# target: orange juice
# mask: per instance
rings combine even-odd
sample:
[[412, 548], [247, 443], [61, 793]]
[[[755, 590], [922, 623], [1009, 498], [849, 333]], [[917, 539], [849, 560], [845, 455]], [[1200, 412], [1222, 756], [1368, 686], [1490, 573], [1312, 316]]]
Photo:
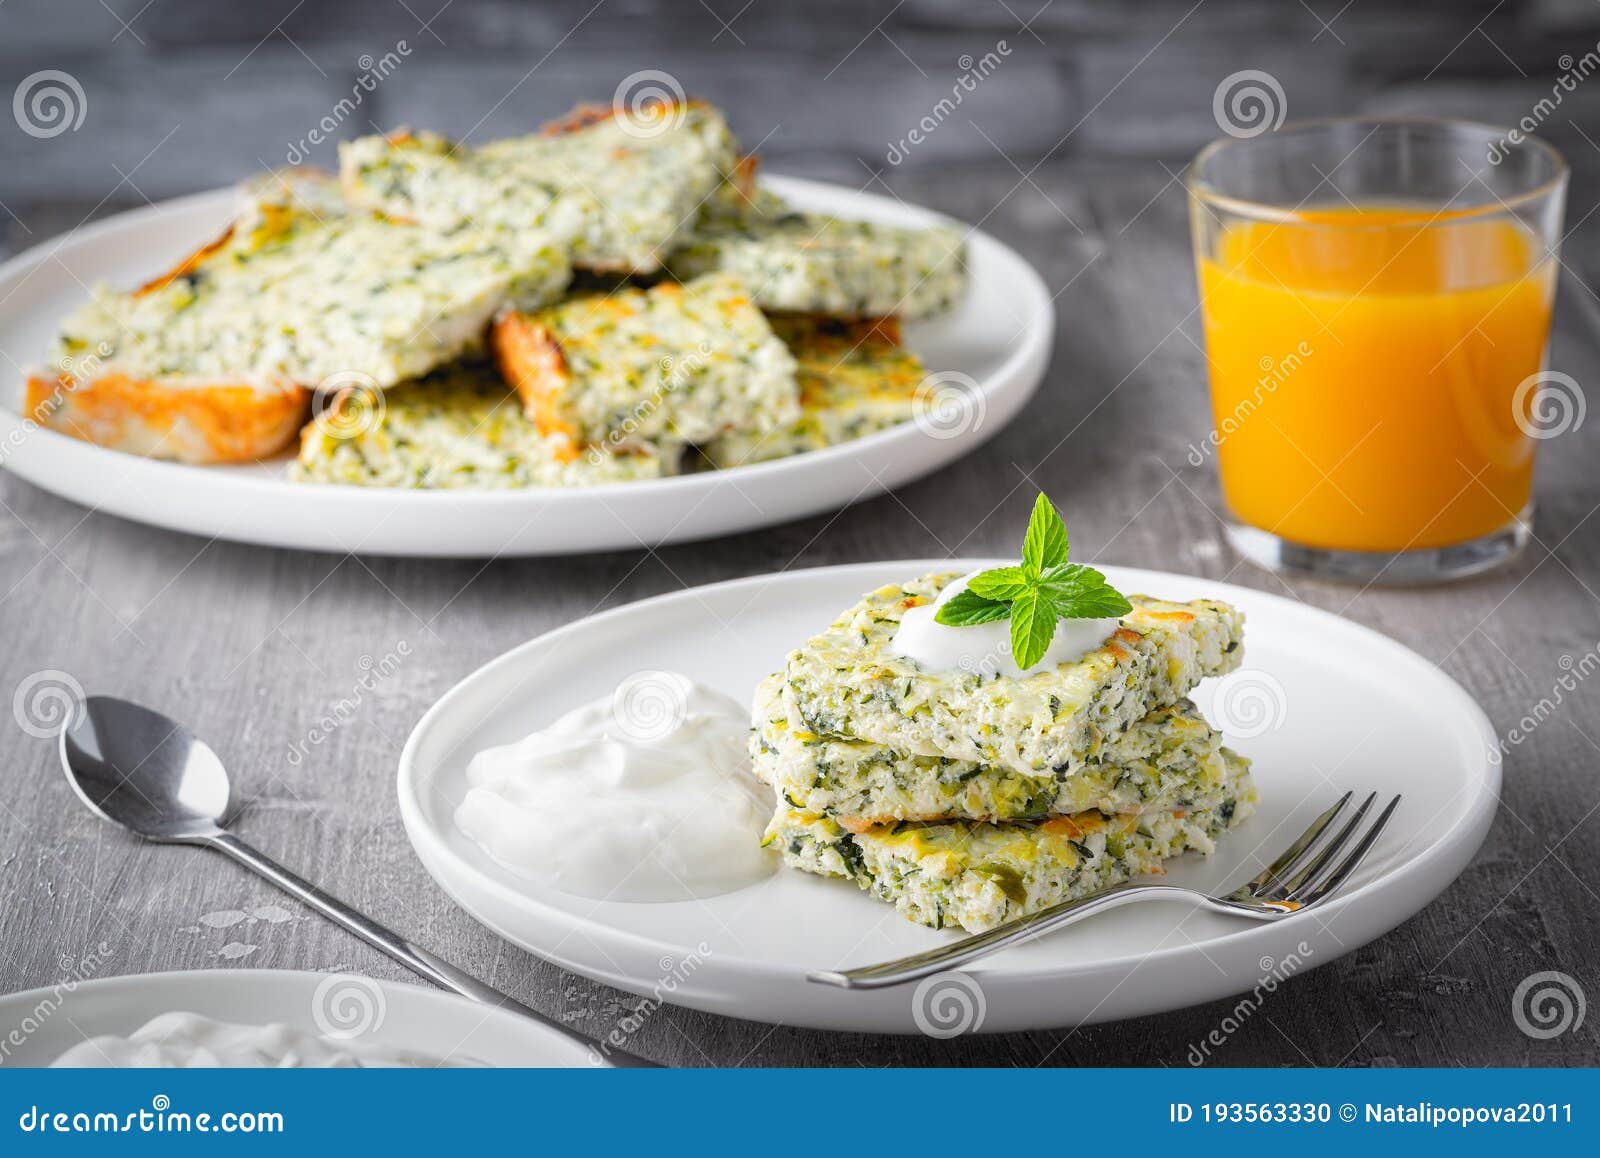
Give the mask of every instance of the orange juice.
[[1388, 207], [1303, 213], [1283, 222], [1235, 222], [1224, 226], [1199, 275], [1222, 490], [1236, 518], [1297, 544], [1328, 549], [1386, 552], [1446, 546], [1485, 536], [1510, 523], [1529, 502], [1535, 442], [1519, 425], [1513, 402], [1520, 383], [1541, 370], [1553, 303], [1556, 266], [1534, 235], [1514, 221]]

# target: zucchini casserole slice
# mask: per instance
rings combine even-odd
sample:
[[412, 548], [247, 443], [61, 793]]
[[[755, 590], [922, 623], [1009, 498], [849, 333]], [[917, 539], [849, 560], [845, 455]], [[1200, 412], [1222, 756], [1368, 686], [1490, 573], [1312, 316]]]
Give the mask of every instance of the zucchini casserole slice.
[[491, 342], [502, 373], [520, 395], [529, 416], [543, 433], [615, 450], [644, 443], [702, 443], [735, 430], [762, 434], [788, 427], [801, 419], [795, 360], [738, 280], [718, 275], [683, 284], [670, 283], [569, 299], [539, 313], [506, 312], [495, 324]]
[[[660, 270], [662, 257], [693, 225], [704, 203], [715, 196], [737, 203], [732, 193], [751, 164], [741, 168], [736, 141], [718, 109], [690, 100], [619, 111], [609, 106], [583, 107], [534, 134], [472, 146], [429, 133], [398, 132], [387, 136], [366, 136], [340, 146], [341, 179], [347, 198], [354, 204], [442, 228], [471, 226], [546, 231], [571, 247], [573, 265], [589, 270], [645, 274]], [[735, 188], [719, 192], [726, 181]]]
[[330, 379], [382, 389], [425, 373], [482, 347], [490, 318], [508, 303], [535, 309], [558, 298], [571, 276], [566, 256], [551, 240], [531, 231], [515, 235], [466, 227], [447, 231], [391, 221], [367, 212], [343, 212], [326, 179], [292, 173], [271, 186], [257, 183], [248, 190], [242, 214], [225, 236], [136, 292], [95, 288], [89, 302], [65, 318], [48, 354], [51, 370], [30, 376], [25, 410], [43, 425], [118, 450], [191, 462], [245, 461], [276, 453], [303, 423], [312, 390]]
[[417, 382], [402, 384], [383, 394], [381, 407], [370, 413], [346, 411], [337, 401], [303, 429], [299, 457], [289, 470], [292, 481], [376, 487], [505, 489], [522, 487], [590, 485], [662, 477], [675, 473], [682, 454], [644, 445], [616, 455], [592, 448], [577, 448], [563, 436], [543, 434], [523, 412], [518, 398], [491, 365], [470, 363], [449, 367]]
[[964, 238], [956, 228], [941, 226], [917, 230], [864, 221], [844, 220], [821, 214], [782, 211], [767, 201], [742, 214], [703, 214], [684, 243], [669, 254], [666, 265], [675, 277], [686, 279], [717, 271], [735, 274], [748, 284], [762, 309], [857, 317], [898, 316], [914, 320], [947, 311], [958, 303], [966, 287], [966, 258]]
[[869, 827], [855, 834], [827, 814], [780, 806], [766, 833], [766, 845], [778, 847], [788, 866], [819, 875], [844, 877], [892, 904], [909, 920], [936, 928], [959, 926], [976, 933], [1046, 907], [1100, 891], [1140, 875], [1161, 872], [1163, 862], [1190, 850], [1210, 854], [1219, 835], [1251, 815], [1258, 799], [1247, 761], [1226, 747], [1220, 751], [1227, 770], [1222, 784], [1194, 807], [1157, 805], [1139, 814], [1110, 816], [1094, 811], [1040, 821], [993, 824], [958, 821], [924, 824], [905, 822]]
[[705, 464], [721, 469], [817, 450], [865, 436], [912, 419], [918, 390], [927, 373], [916, 355], [901, 345], [898, 320], [890, 318], [849, 321], [809, 315], [776, 315], [768, 321], [796, 359], [801, 417], [795, 423], [767, 433], [735, 432], [714, 439], [699, 449]]
[[971, 761], [906, 753], [896, 748], [796, 730], [790, 725], [782, 696], [782, 676], [765, 679], [756, 690], [751, 748], [756, 776], [773, 787], [788, 806], [808, 812], [826, 812], [855, 824], [916, 820], [963, 819], [1001, 821], [1068, 815], [1094, 809], [1109, 814], [1134, 814], [1150, 808], [1157, 800], [1191, 805], [1222, 785], [1228, 774], [1221, 738], [1188, 699], [1153, 711], [1108, 741], [1097, 759], [1073, 775], [1027, 774]]
[[787, 658], [783, 674], [783, 699], [790, 727], [796, 731], [879, 744], [912, 755], [968, 761], [1029, 776], [1050, 773], [1070, 778], [1102, 757], [1109, 743], [1154, 709], [1175, 705], [1203, 679], [1235, 670], [1241, 657], [1243, 617], [1234, 607], [1215, 601], [1172, 602], [1130, 594], [1131, 609], [1109, 640], [1075, 661], [1018, 678], [985, 670], [981, 662], [954, 672], [934, 672], [890, 650], [904, 612], [930, 602], [960, 574], [948, 571], [874, 590]]

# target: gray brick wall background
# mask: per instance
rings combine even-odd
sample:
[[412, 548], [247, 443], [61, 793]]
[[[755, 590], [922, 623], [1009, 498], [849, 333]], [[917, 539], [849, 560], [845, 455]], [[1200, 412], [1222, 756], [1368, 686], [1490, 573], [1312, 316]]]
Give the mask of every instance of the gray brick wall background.
[[[1220, 79], [1245, 67], [1267, 71], [1281, 82], [1291, 118], [1357, 112], [1440, 113], [1513, 123], [1550, 95], [1559, 74], [1600, 42], [1600, 6], [1591, 0], [1146, 0], [1137, 4], [1106, 0], [593, 0], [5, 0], [0, 5], [0, 96], [45, 68], [66, 72], [84, 92], [81, 125], [42, 139], [0, 116], [0, 249], [15, 251], [92, 216], [227, 182], [306, 153], [311, 163], [332, 164], [335, 144], [306, 147], [307, 134], [332, 114], [335, 140], [406, 123], [479, 139], [519, 132], [581, 100], [608, 100], [619, 79], [642, 68], [666, 70], [688, 90], [726, 105], [743, 140], [758, 143], [772, 169], [857, 183], [913, 181], [920, 191], [942, 172], [1016, 174], [1039, 164], [1079, 167], [1089, 180], [1099, 165], [1178, 168], [1217, 131], [1211, 99]], [[1600, 174], [1600, 84], [1578, 84], [1540, 127], [1567, 154], [1581, 186]], [[1004, 59], [951, 116], [899, 165], [887, 164], [892, 145], [951, 92], [967, 58], [978, 60], [1004, 43]], [[333, 112], [385, 52], [400, 62], [346, 116]]]

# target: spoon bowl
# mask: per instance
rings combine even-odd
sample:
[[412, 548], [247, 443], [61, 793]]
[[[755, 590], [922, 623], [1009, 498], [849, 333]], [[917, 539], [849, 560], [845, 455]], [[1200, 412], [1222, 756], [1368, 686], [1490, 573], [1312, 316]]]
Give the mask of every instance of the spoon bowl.
[[61, 733], [61, 759], [75, 793], [97, 814], [147, 839], [165, 842], [195, 842], [217, 836], [229, 809], [231, 791], [226, 769], [214, 751], [180, 724], [159, 712], [110, 696], [90, 696]]
[[517, 1012], [542, 1023], [586, 1048], [597, 1066], [654, 1067], [650, 1061], [590, 1039], [572, 1027], [519, 1003], [427, 950], [403, 938], [269, 858], [222, 825], [230, 812], [231, 789], [227, 773], [217, 753], [176, 721], [140, 705], [105, 695], [88, 697], [62, 730], [59, 750], [63, 767], [76, 795], [96, 814], [149, 841], [201, 845], [230, 857], [401, 964], [434, 983], [476, 1001]]

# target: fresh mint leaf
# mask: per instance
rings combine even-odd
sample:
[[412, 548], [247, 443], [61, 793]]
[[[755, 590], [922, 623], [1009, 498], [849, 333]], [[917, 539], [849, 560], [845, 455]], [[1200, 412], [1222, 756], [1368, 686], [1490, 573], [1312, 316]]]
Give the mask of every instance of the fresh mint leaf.
[[987, 600], [1009, 601], [1026, 592], [1031, 585], [1030, 578], [1021, 567], [1011, 566], [988, 570], [973, 576], [966, 588]]
[[1052, 568], [1039, 579], [1039, 590], [1052, 606], [1058, 618], [1103, 618], [1120, 617], [1132, 610], [1129, 601], [1109, 584], [1102, 573], [1091, 567], [1069, 563]]
[[1061, 619], [1094, 619], [1122, 617], [1132, 609], [1128, 600], [1108, 583], [1104, 575], [1094, 568], [1068, 562], [1069, 542], [1065, 525], [1051, 502], [1041, 493], [1037, 498], [1023, 544], [1021, 565], [990, 569], [973, 576], [967, 587], [939, 607], [935, 622], [953, 626], [967, 626], [1009, 619], [1012, 656], [1020, 669], [1027, 670], [1042, 661]]
[[1108, 585], [1096, 591], [1086, 594], [1070, 605], [1056, 604], [1058, 618], [1069, 619], [1099, 619], [1120, 618], [1132, 610], [1132, 604], [1119, 592]]
[[1050, 589], [1054, 598], [1073, 599], [1083, 592], [1106, 585], [1105, 575], [1091, 566], [1073, 563], [1065, 563], [1049, 569], [1039, 577], [1039, 584]]
[[1036, 577], [1049, 569], [1066, 563], [1069, 551], [1069, 542], [1066, 528], [1059, 514], [1044, 494], [1040, 493], [1036, 501], [1025, 536], [1022, 551], [1023, 568]]
[[1055, 632], [1057, 620], [1050, 603], [1034, 588], [1011, 602], [1010, 640], [1013, 657], [1019, 668], [1025, 670], [1036, 664], [1042, 659]]
[[935, 617], [937, 623], [954, 626], [970, 626], [1005, 619], [1011, 614], [1011, 605], [1007, 602], [988, 599], [976, 594], [969, 589], [961, 591], [939, 607]]

